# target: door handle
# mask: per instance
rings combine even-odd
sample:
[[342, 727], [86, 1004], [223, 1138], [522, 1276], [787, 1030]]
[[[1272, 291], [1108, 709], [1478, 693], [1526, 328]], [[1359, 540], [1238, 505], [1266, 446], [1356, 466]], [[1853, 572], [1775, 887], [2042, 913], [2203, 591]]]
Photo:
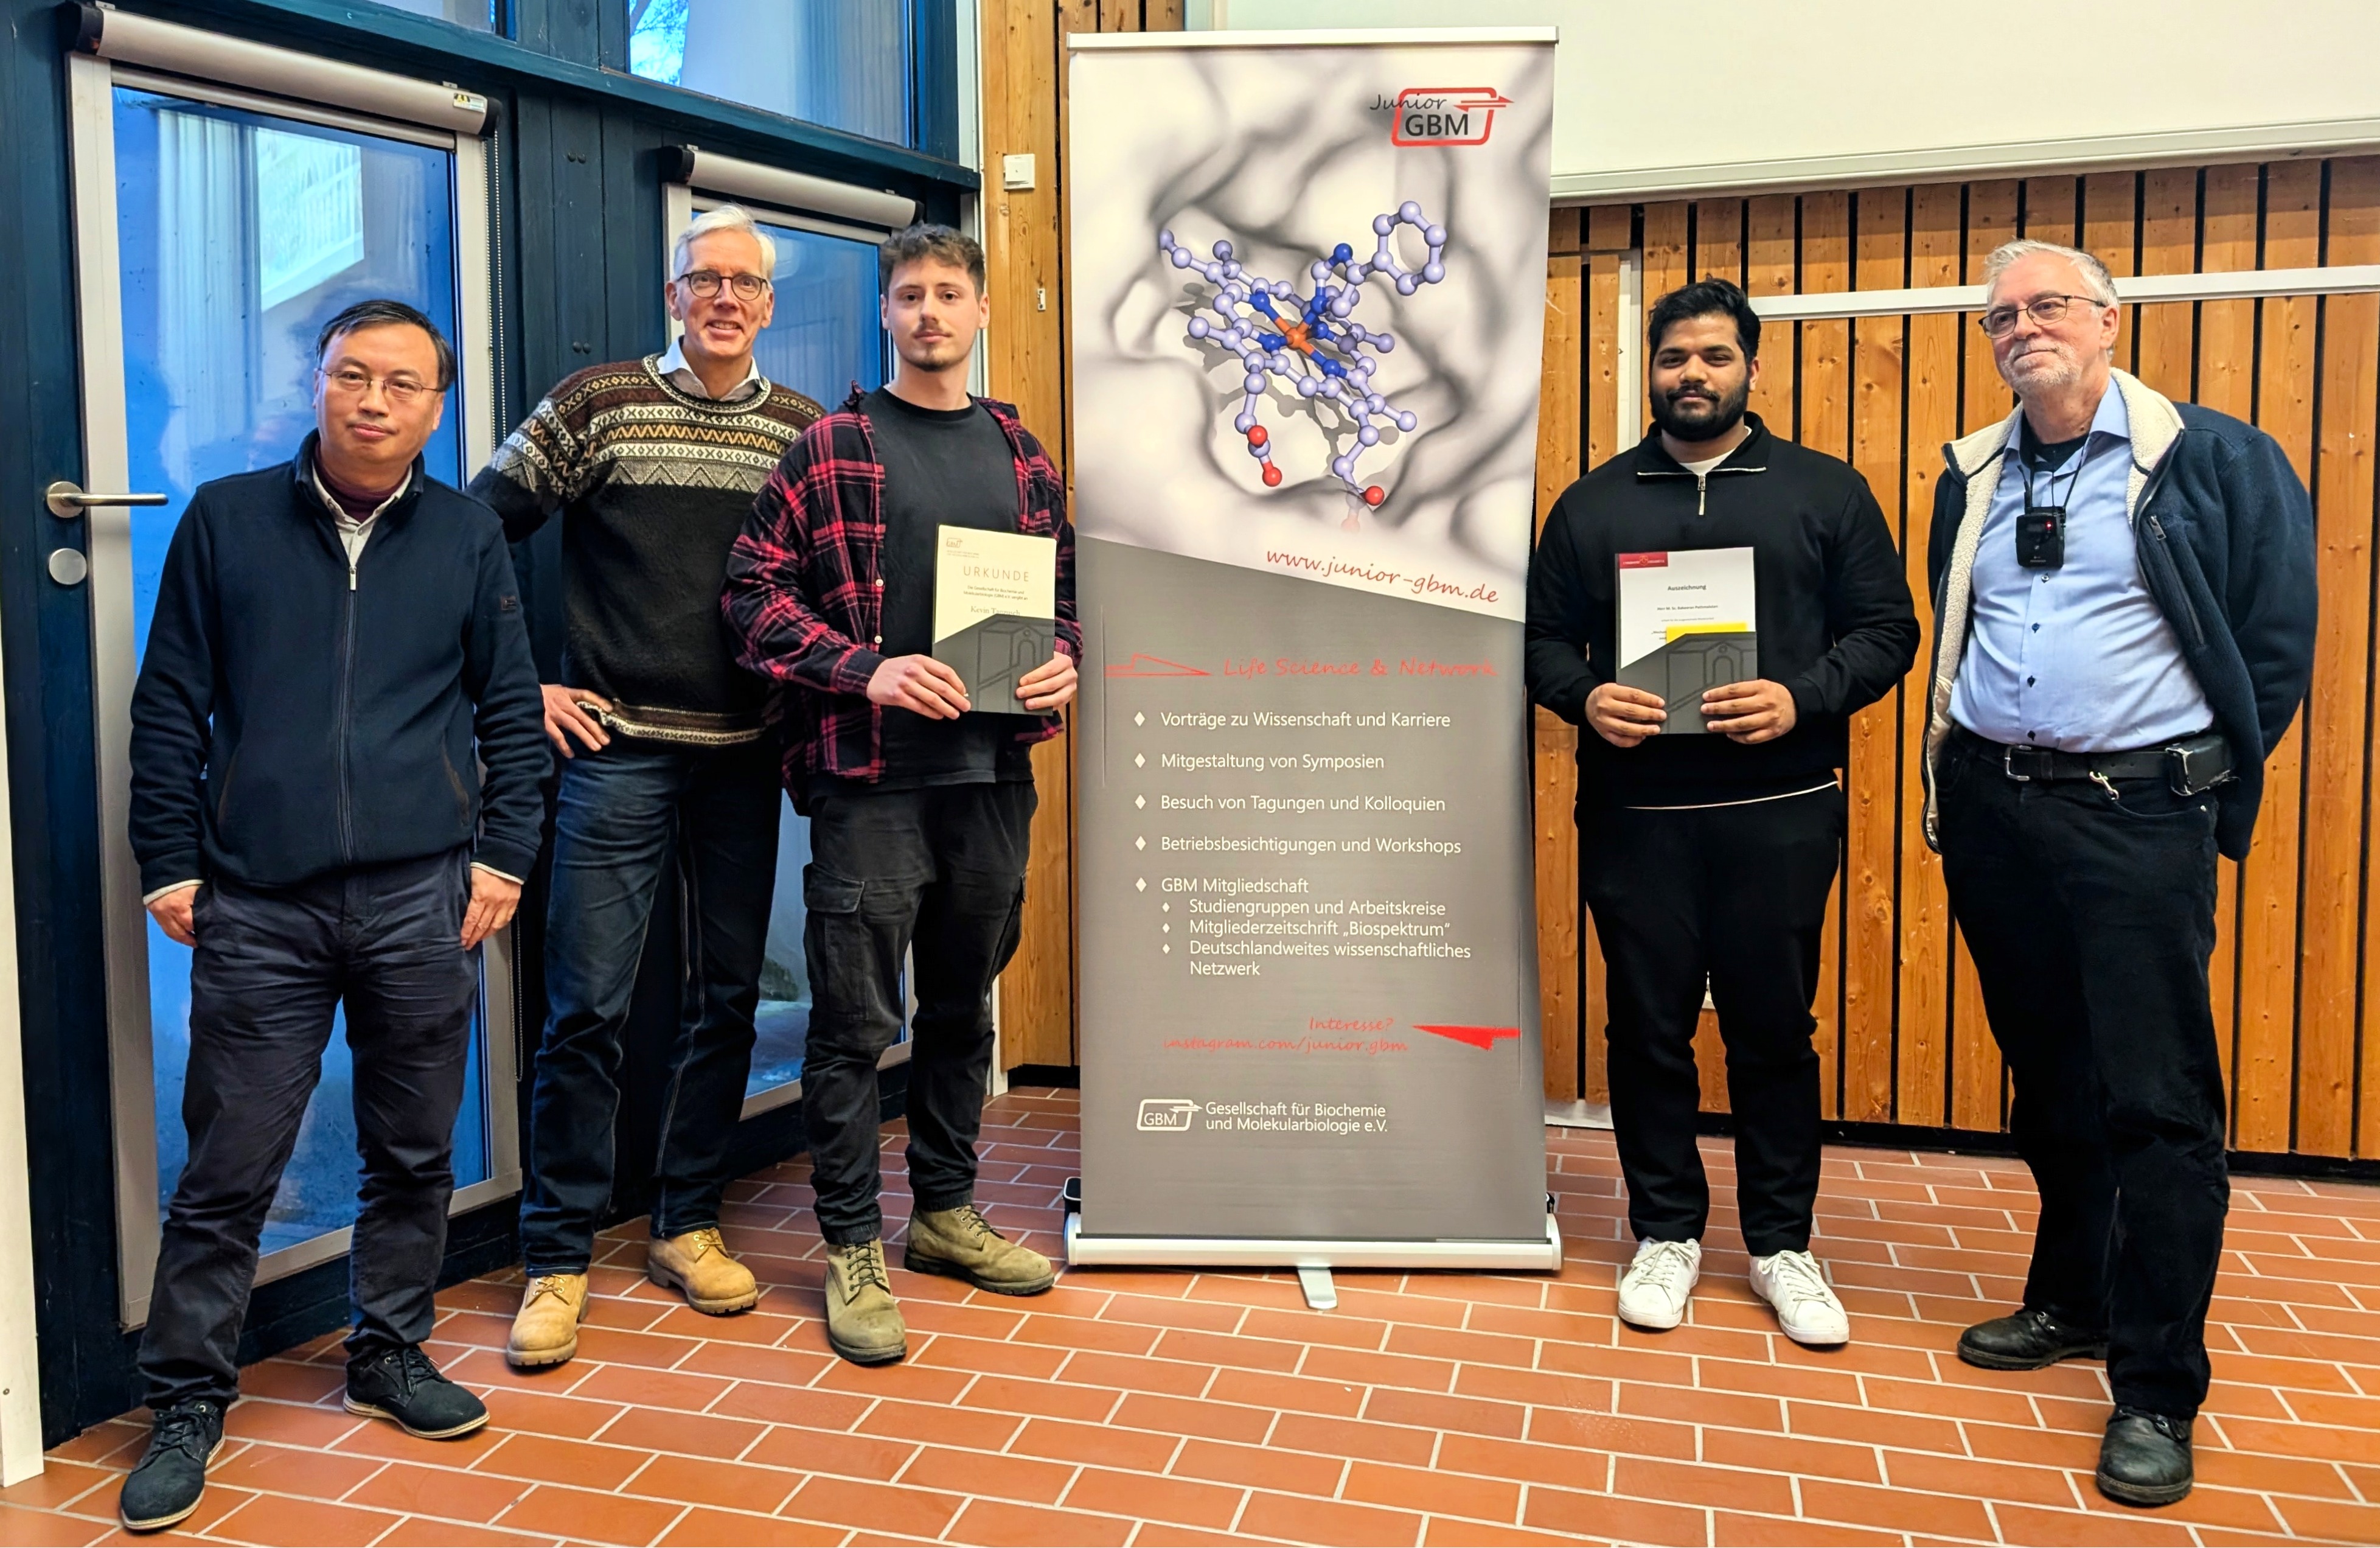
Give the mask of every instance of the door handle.
[[44, 491], [45, 502], [52, 514], [62, 519], [72, 519], [95, 507], [142, 506], [161, 506], [168, 503], [168, 496], [163, 493], [87, 494], [70, 481], [62, 480], [52, 482]]

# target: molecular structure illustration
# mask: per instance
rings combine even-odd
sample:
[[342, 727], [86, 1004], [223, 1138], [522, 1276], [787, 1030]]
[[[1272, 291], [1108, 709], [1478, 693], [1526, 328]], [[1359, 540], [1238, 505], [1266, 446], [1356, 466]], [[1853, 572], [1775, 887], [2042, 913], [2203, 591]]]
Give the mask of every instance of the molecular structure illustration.
[[[1372, 386], [1379, 358], [1396, 347], [1392, 334], [1370, 329], [1351, 318], [1368, 281], [1390, 281], [1402, 297], [1444, 279], [1447, 229], [1427, 220], [1419, 204], [1407, 201], [1395, 213], [1378, 214], [1371, 224], [1378, 244], [1371, 257], [1358, 262], [1351, 245], [1342, 242], [1309, 266], [1312, 294], [1300, 299], [1292, 284], [1247, 274], [1226, 239], [1214, 242], [1211, 261], [1200, 259], [1168, 229], [1159, 233], [1159, 250], [1176, 268], [1194, 270], [1217, 288], [1210, 306], [1221, 322], [1194, 315], [1186, 327], [1191, 340], [1212, 340], [1236, 352], [1245, 369], [1245, 400], [1233, 422], [1259, 464], [1266, 487], [1279, 487], [1284, 475], [1272, 459], [1273, 437], [1257, 417], [1266, 391], [1275, 378], [1308, 402], [1330, 401], [1354, 429], [1356, 445], [1333, 456], [1329, 469], [1352, 495], [1377, 509], [1387, 496], [1381, 485], [1359, 482], [1355, 466], [1365, 451], [1378, 445], [1385, 423], [1410, 433], [1417, 424], [1415, 413], [1398, 408]], [[1427, 246], [1427, 259], [1418, 270], [1401, 265], [1390, 244], [1400, 225], [1416, 228]]]

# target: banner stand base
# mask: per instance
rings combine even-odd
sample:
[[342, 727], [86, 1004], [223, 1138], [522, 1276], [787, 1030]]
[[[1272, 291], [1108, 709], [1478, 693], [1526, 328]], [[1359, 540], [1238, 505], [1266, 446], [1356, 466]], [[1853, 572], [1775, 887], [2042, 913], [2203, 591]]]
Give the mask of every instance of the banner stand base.
[[1549, 1127], [1609, 1130], [1613, 1127], [1609, 1103], [1548, 1099], [1545, 1103], [1545, 1122]]
[[1108, 1266], [1246, 1268], [1286, 1268], [1305, 1270], [1403, 1269], [1478, 1269], [1512, 1272], [1554, 1272], [1562, 1265], [1561, 1237], [1552, 1215], [1546, 1216], [1544, 1237], [1538, 1240], [1362, 1241], [1324, 1239], [1117, 1237], [1084, 1233], [1079, 1213], [1068, 1212], [1063, 1231], [1068, 1266]]

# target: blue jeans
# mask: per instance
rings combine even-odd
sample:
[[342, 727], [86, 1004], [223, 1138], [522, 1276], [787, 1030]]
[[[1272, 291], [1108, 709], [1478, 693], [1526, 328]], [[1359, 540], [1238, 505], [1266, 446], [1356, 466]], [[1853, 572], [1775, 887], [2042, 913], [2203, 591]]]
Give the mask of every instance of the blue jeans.
[[139, 1365], [152, 1408], [204, 1397], [228, 1406], [238, 1394], [236, 1349], [256, 1269], [260, 1234], [298, 1139], [338, 1006], [346, 1008], [362, 1184], [350, 1258], [353, 1358], [364, 1359], [430, 1337], [453, 1185], [452, 1138], [462, 1094], [479, 981], [479, 953], [463, 951], [459, 935], [469, 887], [466, 851], [330, 873], [285, 887], [252, 888], [217, 877], [195, 897], [189, 1058], [182, 1108], [189, 1155], [167, 1209]]
[[683, 903], [681, 932], [681, 1011], [660, 1114], [651, 1231], [659, 1238], [718, 1225], [726, 1152], [744, 1100], [775, 872], [781, 799], [773, 745], [764, 740], [728, 748], [695, 748], [616, 737], [606, 750], [580, 752], [565, 765], [557, 796], [553, 864], [544, 960], [549, 1013], [535, 1073], [521, 1232], [528, 1274], [584, 1273], [613, 1185], [614, 1131], [625, 1022], [664, 868], [678, 868]]

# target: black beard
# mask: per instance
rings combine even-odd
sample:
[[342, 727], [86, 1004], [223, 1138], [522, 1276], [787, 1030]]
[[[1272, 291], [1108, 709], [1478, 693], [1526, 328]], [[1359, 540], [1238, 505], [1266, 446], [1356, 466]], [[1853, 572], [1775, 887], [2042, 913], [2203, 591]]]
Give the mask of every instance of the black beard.
[[[1730, 395], [1719, 398], [1706, 417], [1688, 418], [1678, 413], [1676, 396], [1653, 396], [1650, 400], [1650, 411], [1656, 426], [1674, 439], [1689, 443], [1708, 442], [1729, 433], [1743, 420], [1748, 405], [1750, 386], [1748, 380]], [[1691, 400], [1699, 403], [1710, 400], [1698, 397]]]

